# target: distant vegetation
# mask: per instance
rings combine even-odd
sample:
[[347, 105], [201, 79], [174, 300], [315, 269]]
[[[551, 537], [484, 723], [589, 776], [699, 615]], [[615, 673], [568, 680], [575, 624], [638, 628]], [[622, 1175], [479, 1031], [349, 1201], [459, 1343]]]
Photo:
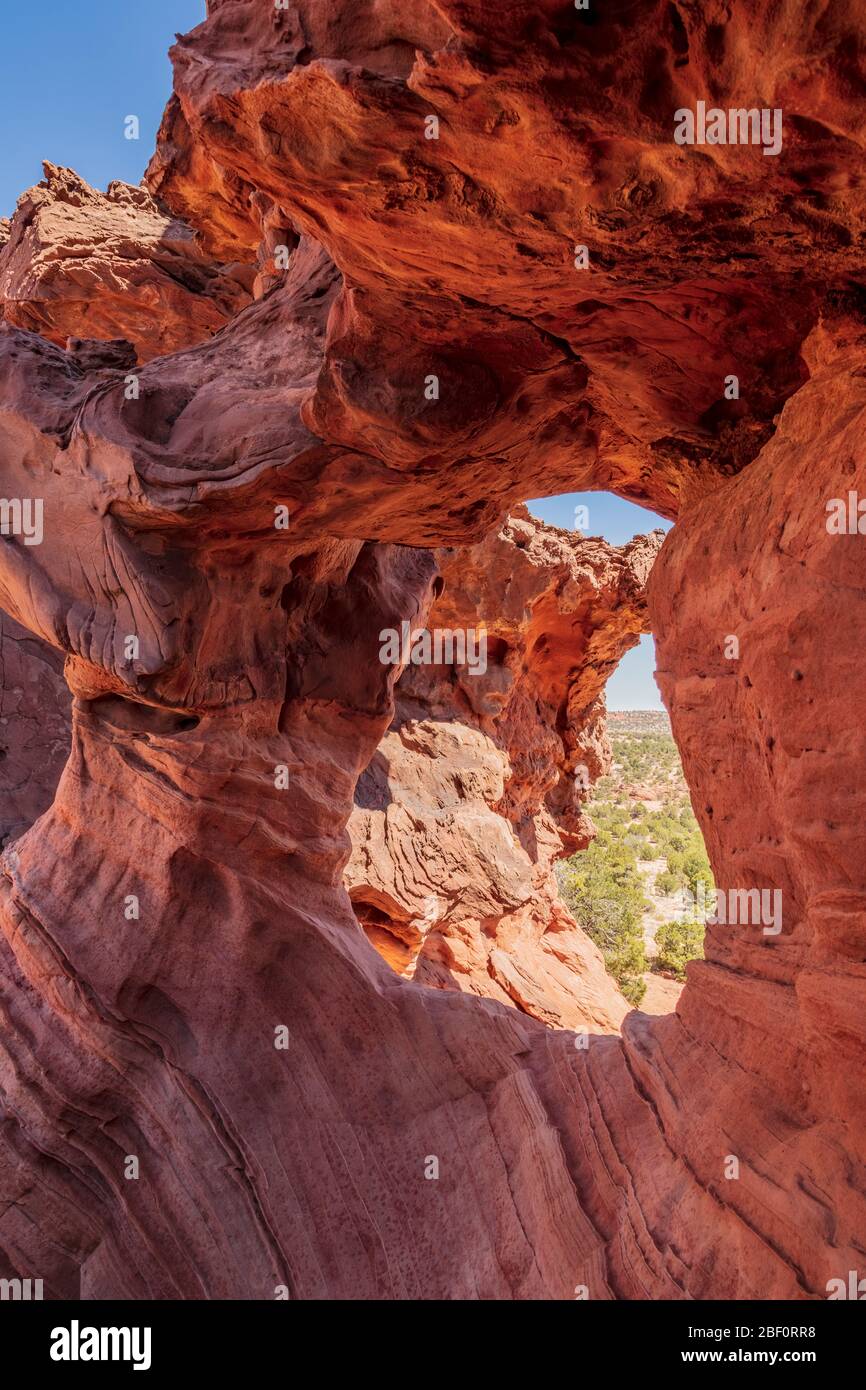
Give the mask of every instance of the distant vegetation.
[[648, 968], [642, 923], [645, 907], [645, 898], [642, 879], [637, 870], [635, 846], [619, 833], [619, 822], [612, 820], [610, 829], [599, 826], [599, 834], [586, 851], [572, 856], [559, 869], [560, 889], [564, 900], [577, 921], [602, 951], [607, 969], [616, 980], [626, 998], [634, 1005], [640, 1004], [646, 987], [642, 977]]
[[[639, 1005], [646, 989], [644, 976], [650, 968], [683, 980], [687, 961], [702, 955], [703, 922], [687, 912], [658, 924], [659, 913], [657, 904], [687, 889], [694, 895], [702, 882], [710, 892], [713, 880], [701, 833], [691, 808], [679, 758], [665, 715], [641, 711], [629, 715], [611, 716], [609, 724], [614, 757], [611, 773], [595, 785], [588, 809], [599, 833], [587, 851], [574, 855], [558, 867], [561, 893], [572, 914], [601, 950], [608, 969], [631, 1004]], [[646, 866], [661, 859], [665, 863], [648, 881]], [[647, 937], [654, 938], [655, 955], [647, 956]]]
[[704, 922], [695, 915], [662, 924], [657, 930], [655, 938], [658, 954], [654, 960], [658, 969], [670, 973], [680, 980], [685, 980], [685, 967], [690, 960], [703, 957]]

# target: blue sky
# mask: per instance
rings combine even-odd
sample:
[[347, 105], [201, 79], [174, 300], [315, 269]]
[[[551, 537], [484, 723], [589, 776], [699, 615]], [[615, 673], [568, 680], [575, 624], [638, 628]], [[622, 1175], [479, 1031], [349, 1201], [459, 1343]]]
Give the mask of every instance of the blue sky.
[[[4, 6], [0, 77], [4, 114], [4, 136], [0, 153], [0, 216], [12, 215], [19, 194], [42, 178], [41, 160], [71, 166], [93, 185], [103, 190], [112, 178], [138, 183], [155, 144], [156, 132], [171, 89], [171, 68], [166, 54], [176, 32], [186, 32], [205, 18], [205, 0], [33, 0]], [[639, 532], [670, 525], [654, 514], [605, 492], [540, 499], [527, 504], [535, 516], [564, 528], [573, 528], [576, 505], [589, 507], [588, 531], [620, 545]], [[653, 675], [655, 662], [652, 638], [646, 637], [623, 660], [608, 686], [608, 708], [662, 708]], [[139, 116], [140, 140], [124, 138], [126, 116]]]
[[[618, 546], [630, 540], [633, 535], [659, 528], [669, 531], [671, 524], [651, 511], [608, 493], [597, 492], [565, 495], [528, 501], [527, 506], [533, 515], [550, 524], [571, 530], [575, 524], [575, 508], [585, 506], [589, 513], [587, 525], [579, 527], [588, 535], [599, 535]], [[654, 679], [655, 653], [653, 638], [648, 635], [641, 638], [639, 645], [626, 654], [606, 686], [608, 709], [664, 709]]]
[[[3, 138], [0, 150], [0, 216], [11, 216], [19, 194], [42, 178], [41, 160], [72, 167], [93, 185], [103, 189], [113, 177], [138, 184], [154, 147], [156, 131], [171, 90], [171, 69], [166, 55], [176, 32], [186, 32], [205, 18], [205, 0], [27, 0], [3, 5], [0, 53], [0, 89], [3, 105]], [[132, 113], [140, 118], [140, 140], [124, 139], [124, 118]]]

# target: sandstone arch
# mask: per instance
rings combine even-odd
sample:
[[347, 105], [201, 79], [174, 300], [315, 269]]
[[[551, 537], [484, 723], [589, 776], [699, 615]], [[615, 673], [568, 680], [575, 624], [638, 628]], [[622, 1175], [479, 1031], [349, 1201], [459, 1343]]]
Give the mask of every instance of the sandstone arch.
[[[375, 8], [304, 1], [288, 12], [249, 0], [210, 0], [208, 21], [174, 48], [175, 86], [147, 183], [222, 264], [257, 263], [261, 297], [211, 340], [141, 366], [139, 401], [125, 401], [116, 346], [60, 348], [7, 324], [0, 330], [0, 463], [4, 496], [43, 495], [49, 539], [31, 550], [6, 537], [0, 549], [0, 602], [13, 619], [60, 650], [75, 701], [71, 753], [52, 808], [5, 854], [0, 893], [1, 1262], [57, 1296], [268, 1297], [283, 1283], [294, 1297], [566, 1297], [581, 1283], [596, 1297], [818, 1297], [862, 1255], [864, 1239], [862, 741], [851, 698], [866, 624], [858, 537], [826, 532], [825, 499], [863, 484], [863, 79], [848, 55], [862, 43], [862, 16], [845, 0], [811, 11], [750, 0], [725, 19], [686, 4], [616, 2], [593, 24], [559, 0], [495, 10], [458, 0]], [[678, 520], [649, 582], [661, 678], [718, 877], [747, 872], [786, 893], [786, 930], [770, 945], [749, 929], [714, 934], [671, 1019], [639, 1019], [588, 1048], [496, 1004], [398, 980], [363, 938], [341, 884], [353, 790], [391, 719], [393, 674], [370, 658], [379, 628], [425, 616], [438, 574], [430, 548], [479, 542], [513, 503], [537, 491], [540, 468], [549, 491], [606, 486]], [[767, 161], [758, 149], [683, 150], [672, 142], [672, 110], [714, 91], [789, 112], [784, 155]], [[290, 269], [274, 288], [267, 253], [276, 227], [294, 228]], [[737, 671], [719, 657], [719, 631], [743, 632]], [[749, 389], [725, 404], [719, 382], [736, 368]], [[435, 414], [424, 408], [423, 380], [432, 371], [443, 385]], [[590, 245], [591, 273], [572, 269], [574, 244]], [[292, 797], [274, 788], [275, 764], [289, 767]], [[725, 1154], [741, 1157], [740, 1180], [724, 1180]], [[289, 506], [291, 530], [274, 531], [274, 507]], [[140, 1157], [141, 1180], [122, 1177], [128, 1153]], [[440, 115], [440, 140], [423, 136], [429, 110]], [[426, 1156], [439, 1157], [439, 1180], [424, 1179]]]

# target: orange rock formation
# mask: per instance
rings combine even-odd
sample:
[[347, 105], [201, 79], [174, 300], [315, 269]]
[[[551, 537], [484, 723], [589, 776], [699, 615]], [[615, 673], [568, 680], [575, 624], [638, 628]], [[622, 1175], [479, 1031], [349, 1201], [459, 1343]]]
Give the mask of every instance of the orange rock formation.
[[[862, 8], [851, 0], [808, 6], [617, 0], [584, 13], [561, 0], [499, 6], [464, 0], [359, 6], [346, 0], [301, 0], [285, 11], [251, 0], [210, 0], [208, 20], [174, 47], [175, 87], [146, 181], [156, 204], [195, 229], [211, 276], [242, 262], [258, 297], [213, 336], [142, 365], [138, 398], [126, 398], [126, 347], [145, 294], [131, 294], [65, 351], [29, 329], [65, 336], [75, 276], [22, 327], [0, 325], [0, 464], [4, 497], [44, 502], [44, 543], [7, 535], [0, 550], [0, 605], [61, 655], [74, 699], [70, 754], [51, 807], [4, 855], [0, 884], [0, 1268], [43, 1278], [48, 1296], [309, 1298], [571, 1298], [816, 1298], [860, 1261], [866, 1235], [863, 780], [858, 677], [866, 623], [860, 534], [827, 530], [827, 502], [866, 490]], [[636, 558], [597, 552], [600, 611], [574, 626], [583, 666], [493, 658], [514, 680], [497, 715], [469, 707], [452, 748], [473, 752], [454, 815], [478, 806], [481, 848], [498, 836], [512, 860], [461, 885], [461, 919], [418, 950], [419, 979], [402, 978], [369, 944], [344, 887], [349, 820], [375, 811], [376, 765], [393, 745], [402, 789], [424, 768], [425, 802], [411, 848], [445, 854], [427, 794], [468, 676], [441, 690], [429, 671], [394, 698], [398, 669], [379, 660], [380, 632], [449, 612], [437, 555], [464, 546], [451, 592], [482, 584], [486, 536], [528, 495], [608, 487], [677, 520], [649, 579], [649, 622], [659, 645], [659, 675], [719, 885], [783, 892], [784, 926], [776, 937], [749, 923], [711, 930], [673, 1016], [627, 1015], [621, 1032], [581, 1039], [533, 1004], [517, 938], [481, 944], [489, 885], [525, 892], [533, 826], [561, 837], [564, 810], [551, 777], [601, 734], [590, 713], [612, 659], [645, 620], [616, 580]], [[676, 111], [698, 104], [782, 111], [783, 147], [676, 144]], [[513, 564], [533, 617], [509, 620], [506, 592], [485, 619], [497, 643], [524, 642], [548, 600], [528, 555]], [[415, 865], [404, 904], [380, 859], [375, 890], [417, 919]], [[470, 989], [440, 989], [442, 959], [463, 949]], [[405, 698], [438, 727], [408, 755]], [[3, 258], [41, 256], [13, 222]], [[348, 880], [370, 905], [372, 875]]]

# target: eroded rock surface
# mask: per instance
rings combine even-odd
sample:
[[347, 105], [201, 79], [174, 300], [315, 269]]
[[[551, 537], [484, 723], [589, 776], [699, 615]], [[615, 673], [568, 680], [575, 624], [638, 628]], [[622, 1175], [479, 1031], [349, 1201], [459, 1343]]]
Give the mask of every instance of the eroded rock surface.
[[5, 845], [22, 833], [50, 806], [69, 751], [69, 692], [62, 675], [63, 660], [56, 648], [38, 639], [5, 614], [0, 614], [0, 843]]
[[551, 871], [555, 859], [587, 846], [593, 830], [582, 809], [590, 786], [609, 766], [610, 752], [604, 729], [603, 683], [646, 625], [644, 586], [663, 534], [641, 537], [622, 549], [539, 524], [523, 508], [476, 547], [436, 554], [445, 588], [428, 615], [431, 630], [484, 633], [485, 667], [408, 664], [398, 683], [395, 717], [371, 764], [359, 780], [350, 828], [354, 849], [345, 878], [357, 913], [371, 940], [395, 969], [427, 985], [467, 990], [513, 1004], [550, 1024], [615, 1031], [629, 1007], [604, 970], [601, 957], [560, 904]]
[[218, 265], [202, 252], [191, 229], [159, 208], [146, 189], [114, 180], [103, 195], [73, 171], [45, 162], [45, 179], [21, 197], [14, 216], [0, 233], [0, 309], [7, 322], [41, 334], [62, 347], [68, 338], [114, 339], [121, 336], [131, 341], [140, 361], [187, 347], [217, 333], [250, 299], [253, 278], [249, 267]]
[[[673, 516], [685, 492], [702, 491], [757, 456], [782, 402], [807, 378], [800, 347], [831, 291], [854, 294], [862, 270], [866, 201], [860, 171], [864, 133], [863, 78], [850, 64], [864, 24], [857, 0], [837, 0], [822, 11], [755, 0], [718, 10], [654, 0], [613, 0], [598, 13], [555, 0], [491, 8], [481, 0], [359, 7], [351, 0], [303, 0], [281, 12], [251, 0], [226, 0], [174, 48], [175, 87], [148, 175], [150, 186], [200, 229], [212, 253], [227, 260], [250, 254], [261, 236], [250, 190], [264, 191], [304, 231], [322, 241], [347, 279], [310, 418], [326, 437], [363, 448], [388, 465], [387, 528], [418, 544], [462, 539], [472, 522], [494, 523], [508, 505], [533, 494], [541, 463], [551, 493], [585, 485], [611, 487]], [[726, 107], [783, 109], [783, 153], [774, 159], [755, 145], [684, 147], [674, 143], [675, 111], [717, 98]], [[430, 372], [441, 377], [437, 409], [426, 407], [422, 385]], [[485, 452], [497, 458], [480, 488], [477, 459]], [[729, 373], [742, 379], [738, 399], [723, 395]], [[589, 269], [574, 269], [579, 245], [589, 252]]]
[[[0, 1264], [44, 1281], [48, 1296], [305, 1298], [568, 1298], [583, 1284], [592, 1298], [812, 1298], [860, 1262], [864, 1246], [862, 746], [855, 695], [863, 616], [859, 535], [827, 532], [825, 501], [864, 487], [863, 127], [862, 10], [850, 0], [810, 8], [747, 0], [735, 9], [616, 0], [588, 16], [557, 0], [504, 8], [457, 0], [370, 7], [305, 0], [287, 12], [247, 0], [213, 0], [207, 21], [173, 49], [177, 84], [149, 175], [150, 190], [201, 232], [208, 255], [251, 267], [260, 296], [213, 339], [142, 366], [140, 399], [124, 398], [122, 346], [59, 348], [8, 323], [0, 328], [0, 462], [4, 495], [44, 497], [46, 543], [28, 549], [16, 535], [0, 546], [0, 604], [63, 654], [74, 701], [72, 751], [52, 806], [5, 856], [0, 884]], [[543, 480], [547, 491], [609, 486], [677, 518], [649, 584], [662, 681], [719, 884], [742, 873], [785, 894], [785, 925], [771, 938], [752, 926], [714, 930], [672, 1017], [627, 1016], [622, 1035], [577, 1039], [492, 998], [401, 979], [369, 944], [342, 885], [355, 790], [394, 718], [395, 669], [377, 660], [382, 628], [425, 624], [439, 595], [434, 548], [475, 545]], [[783, 110], [786, 143], [776, 158], [750, 146], [683, 148], [672, 141], [674, 110], [704, 99]], [[270, 252], [292, 230], [291, 261], [281, 284]], [[522, 774], [513, 782], [529, 813], [540, 784]], [[718, 644], [731, 633], [741, 640], [736, 661]], [[472, 766], [492, 767], [489, 741]]]
[[[552, 1025], [616, 1032], [628, 1008], [596, 949], [560, 903], [551, 867], [557, 858], [586, 847], [594, 831], [582, 808], [592, 783], [609, 768], [610, 752], [604, 726], [603, 685], [611, 670], [647, 624], [645, 585], [663, 533], [639, 538], [621, 549], [544, 525], [522, 508], [478, 546], [435, 555], [445, 594], [434, 602], [428, 621], [451, 632], [483, 632], [484, 669], [408, 666], [399, 677], [394, 721], [358, 782], [349, 830], [353, 852], [344, 876], [356, 914], [374, 946], [398, 972], [430, 986], [460, 989], [498, 999]], [[70, 749], [71, 700], [56, 650], [6, 617], [0, 636], [2, 672], [0, 791], [4, 841], [18, 836], [50, 805]]]
[[[756, 463], [677, 526], [650, 581], [653, 628], [659, 635], [659, 680], [683, 756], [717, 884], [724, 891], [747, 887], [779, 896], [779, 923], [708, 926], [704, 960], [691, 963], [676, 1019], [656, 1032], [635, 1026], [631, 1041], [641, 1059], [641, 1076], [653, 1076], [666, 1131], [675, 1147], [688, 1152], [698, 1180], [712, 1190], [717, 1161], [711, 1136], [716, 1127], [730, 1139], [730, 1153], [751, 1155], [739, 1180], [723, 1184], [724, 1203], [744, 1225], [756, 1227], [796, 1273], [798, 1289], [822, 1292], [847, 1257], [853, 1269], [866, 1225], [862, 1075], [866, 1037], [866, 860], [864, 852], [862, 733], [854, 699], [866, 636], [862, 535], [828, 532], [826, 502], [866, 492], [866, 468], [861, 443], [866, 414], [865, 325], [835, 324], [817, 330], [805, 347], [811, 380], [784, 409], [776, 434]], [[701, 1132], [695, 1112], [712, 1105], [713, 1130]], [[710, 544], [717, 559], [712, 573], [700, 562]], [[739, 639], [738, 657], [729, 656], [731, 635]]]

